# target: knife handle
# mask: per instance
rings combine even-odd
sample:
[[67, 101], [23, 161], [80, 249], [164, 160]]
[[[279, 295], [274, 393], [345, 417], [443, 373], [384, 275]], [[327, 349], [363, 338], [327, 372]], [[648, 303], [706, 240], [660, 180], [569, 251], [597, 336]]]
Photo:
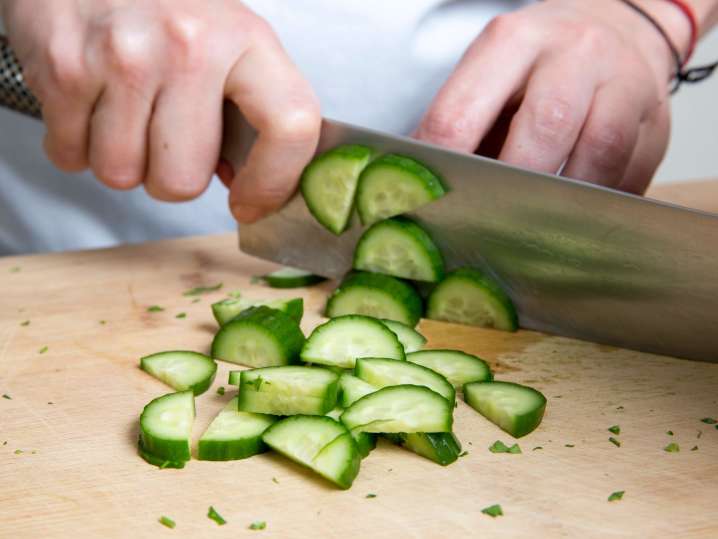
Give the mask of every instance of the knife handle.
[[0, 35], [0, 106], [5, 107], [20, 113], [39, 119], [42, 117], [41, 108], [41, 104], [26, 86], [21, 67], [18, 62], [5, 36]]

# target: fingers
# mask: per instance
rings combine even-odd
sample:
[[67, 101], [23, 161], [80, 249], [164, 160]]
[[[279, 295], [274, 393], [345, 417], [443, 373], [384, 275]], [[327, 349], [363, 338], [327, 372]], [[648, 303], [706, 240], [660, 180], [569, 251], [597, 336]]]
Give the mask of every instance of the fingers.
[[560, 57], [551, 55], [538, 62], [530, 77], [523, 100], [512, 121], [506, 141], [498, 159], [511, 164], [541, 172], [556, 173], [568, 157], [578, 137], [589, 109], [596, 85], [597, 73], [584, 62], [569, 54], [561, 53]]
[[63, 99], [59, 97], [43, 101], [42, 111], [43, 119], [47, 130], [43, 143], [46, 154], [52, 163], [61, 170], [68, 172], [75, 172], [83, 170], [88, 167], [88, 144], [90, 120], [92, 109], [92, 102], [73, 99]]
[[613, 188], [620, 184], [625, 174], [638, 139], [642, 110], [635, 104], [643, 101], [634, 98], [636, 93], [629, 87], [620, 83], [609, 83], [600, 87], [595, 94], [588, 117], [573, 151], [562, 172], [563, 176], [583, 180]]
[[318, 103], [311, 89], [290, 61], [276, 41], [259, 47], [255, 47], [246, 52], [232, 70], [227, 80], [225, 90], [226, 94], [240, 109], [247, 120], [257, 131], [258, 135], [245, 164], [237, 171], [231, 186], [230, 205], [235, 216], [240, 222], [252, 222], [280, 207], [294, 191], [303, 168], [313, 155], [318, 141], [321, 118]]
[[517, 17], [505, 16], [493, 20], [471, 46], [433, 101], [414, 134], [416, 138], [460, 151], [473, 152], [494, 124], [505, 105], [513, 95], [520, 91], [537, 56], [538, 48], [534, 46], [533, 30], [519, 31]]

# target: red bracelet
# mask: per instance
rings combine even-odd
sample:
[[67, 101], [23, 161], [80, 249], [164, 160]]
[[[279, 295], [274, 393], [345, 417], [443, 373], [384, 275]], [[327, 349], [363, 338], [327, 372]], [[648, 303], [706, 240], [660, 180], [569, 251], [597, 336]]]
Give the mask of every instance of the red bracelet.
[[698, 39], [698, 25], [697, 18], [693, 9], [685, 0], [666, 0], [678, 8], [687, 17], [690, 27], [690, 39], [687, 51], [681, 62], [681, 68], [685, 67], [688, 63], [696, 47]]

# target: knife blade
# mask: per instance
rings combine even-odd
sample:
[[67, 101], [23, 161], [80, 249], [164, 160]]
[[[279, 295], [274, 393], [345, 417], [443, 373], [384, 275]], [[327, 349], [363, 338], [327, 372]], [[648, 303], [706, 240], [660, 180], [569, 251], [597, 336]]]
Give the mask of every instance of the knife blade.
[[[718, 258], [714, 252], [718, 244], [718, 216], [560, 177], [532, 172], [479, 156], [452, 151], [404, 137], [392, 135], [324, 119], [318, 153], [343, 143], [365, 144], [382, 153], [401, 153], [419, 160], [441, 175], [450, 191], [446, 196], [409, 214], [429, 231], [445, 257], [448, 269], [471, 265], [488, 272], [500, 281], [517, 306], [521, 327], [596, 342], [672, 356], [718, 362]], [[322, 227], [308, 211], [302, 197], [298, 194], [281, 210], [255, 224], [241, 226], [239, 234], [240, 249], [251, 255], [337, 279], [351, 269], [353, 250], [362, 229], [356, 218], [346, 233], [337, 237]], [[225, 110], [225, 133], [223, 155], [238, 169], [244, 160], [255, 135], [234, 106]]]

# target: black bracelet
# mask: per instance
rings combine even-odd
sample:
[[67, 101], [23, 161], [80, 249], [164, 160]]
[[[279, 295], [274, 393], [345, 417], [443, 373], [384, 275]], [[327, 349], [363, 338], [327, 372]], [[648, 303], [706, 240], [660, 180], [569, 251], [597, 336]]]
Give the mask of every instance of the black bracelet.
[[683, 82], [692, 83], [700, 82], [711, 76], [718, 66], [718, 62], [687, 69], [683, 69], [683, 62], [680, 53], [666, 31], [654, 17], [638, 5], [631, 0], [618, 0], [639, 14], [651, 24], [655, 28], [665, 41], [668, 47], [676, 65], [675, 72], [672, 78], [673, 84], [670, 93], [675, 94], [678, 90]]

